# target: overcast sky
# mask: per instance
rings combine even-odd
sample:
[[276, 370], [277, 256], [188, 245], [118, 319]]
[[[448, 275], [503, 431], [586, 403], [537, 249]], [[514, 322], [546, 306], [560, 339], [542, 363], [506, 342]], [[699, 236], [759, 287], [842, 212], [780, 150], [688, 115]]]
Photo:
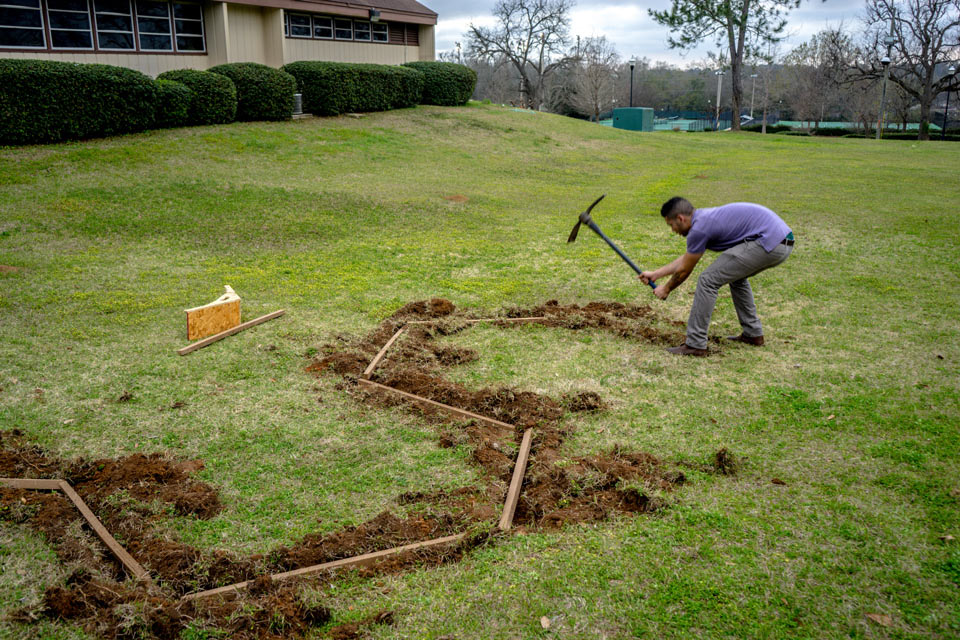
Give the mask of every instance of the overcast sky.
[[[706, 58], [707, 51], [717, 51], [712, 42], [703, 44], [698, 50], [681, 55], [680, 51], [670, 49], [667, 43], [668, 30], [653, 21], [648, 14], [648, 9], [664, 10], [670, 6], [670, 0], [647, 0], [639, 2], [616, 0], [593, 1], [579, 0], [571, 13], [571, 35], [584, 37], [605, 35], [614, 45], [624, 60], [633, 56], [649, 58], [651, 62], [664, 61], [681, 66]], [[822, 29], [843, 24], [848, 28], [857, 27], [865, 5], [864, 0], [806, 0], [788, 16], [788, 38], [785, 43], [787, 50], [803, 42]], [[470, 24], [493, 26], [492, 10], [497, 0], [419, 0], [439, 15], [436, 33], [436, 53], [454, 50], [458, 41], [466, 48], [466, 33]]]

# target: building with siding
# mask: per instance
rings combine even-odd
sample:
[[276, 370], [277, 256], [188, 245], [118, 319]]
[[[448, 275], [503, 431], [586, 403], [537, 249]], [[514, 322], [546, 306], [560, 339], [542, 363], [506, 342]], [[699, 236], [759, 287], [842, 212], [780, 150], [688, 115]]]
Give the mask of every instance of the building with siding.
[[135, 69], [153, 76], [171, 69], [206, 69], [219, 64], [237, 62], [257, 62], [277, 68], [292, 61], [313, 60], [391, 64], [434, 59], [437, 14], [415, 0], [339, 1], [287, 0], [231, 0], [227, 2], [179, 0], [0, 0], [0, 58], [26, 58], [111, 64]]

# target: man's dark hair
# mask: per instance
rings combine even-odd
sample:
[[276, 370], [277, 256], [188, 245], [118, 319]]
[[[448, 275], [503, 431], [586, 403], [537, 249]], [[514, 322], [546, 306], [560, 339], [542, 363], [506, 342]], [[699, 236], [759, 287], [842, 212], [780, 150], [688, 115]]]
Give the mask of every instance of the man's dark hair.
[[682, 214], [689, 215], [693, 213], [694, 209], [691, 203], [683, 197], [675, 196], [670, 199], [661, 206], [661, 215], [668, 220], [671, 220]]

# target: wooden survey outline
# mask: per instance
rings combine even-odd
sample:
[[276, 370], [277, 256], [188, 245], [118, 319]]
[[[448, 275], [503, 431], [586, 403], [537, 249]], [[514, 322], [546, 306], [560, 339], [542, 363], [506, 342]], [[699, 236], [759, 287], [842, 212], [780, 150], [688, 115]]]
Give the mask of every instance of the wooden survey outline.
[[512, 524], [522, 485], [528, 460], [532, 441], [532, 429], [527, 429], [524, 433], [504, 507], [498, 526], [501, 530], [505, 531], [509, 530]]
[[[466, 537], [465, 533], [450, 536], [411, 544], [371, 553], [302, 568], [270, 576], [271, 580], [276, 581], [354, 566], [370, 566], [387, 557], [409, 551], [417, 550], [449, 543], [459, 542]], [[248, 587], [252, 581], [245, 581], [239, 583], [183, 596], [180, 601], [186, 601], [237, 592]]]
[[361, 375], [361, 378], [369, 380], [373, 372], [388, 350], [400, 336], [404, 331], [405, 327], [401, 327], [380, 350]]
[[176, 352], [182, 356], [207, 346], [222, 339], [254, 326], [281, 316], [285, 313], [285, 310], [279, 310], [260, 317], [243, 323], [232, 328], [199, 341], [186, 347], [180, 349]]
[[[543, 315], [538, 317], [506, 318], [491, 318], [469, 319], [460, 320], [464, 323], [471, 324], [485, 322], [529, 322], [549, 319]], [[415, 321], [409, 321], [405, 324], [412, 324], [416, 325], [423, 324], [433, 324], [444, 320], [447, 318], [437, 318], [439, 319]]]
[[504, 422], [441, 403], [385, 385], [369, 380], [360, 378], [358, 382], [364, 385], [372, 387], [376, 389], [390, 392], [400, 395], [414, 402], [420, 403], [440, 410], [459, 418], [478, 420], [499, 428], [506, 428], [510, 430], [516, 430], [515, 426]]
[[46, 490], [61, 490], [74, 505], [101, 540], [132, 575], [139, 579], [151, 580], [149, 574], [115, 539], [66, 480], [41, 479], [0, 478], [0, 485], [21, 489]]

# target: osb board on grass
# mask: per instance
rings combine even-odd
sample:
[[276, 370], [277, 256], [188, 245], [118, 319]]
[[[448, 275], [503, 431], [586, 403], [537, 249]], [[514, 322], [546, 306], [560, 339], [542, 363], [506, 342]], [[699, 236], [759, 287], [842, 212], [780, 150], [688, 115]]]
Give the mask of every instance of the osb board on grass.
[[216, 300], [208, 304], [186, 310], [187, 332], [187, 340], [194, 340], [217, 334], [237, 326], [241, 321], [240, 298], [230, 286], [225, 286], [226, 293]]

